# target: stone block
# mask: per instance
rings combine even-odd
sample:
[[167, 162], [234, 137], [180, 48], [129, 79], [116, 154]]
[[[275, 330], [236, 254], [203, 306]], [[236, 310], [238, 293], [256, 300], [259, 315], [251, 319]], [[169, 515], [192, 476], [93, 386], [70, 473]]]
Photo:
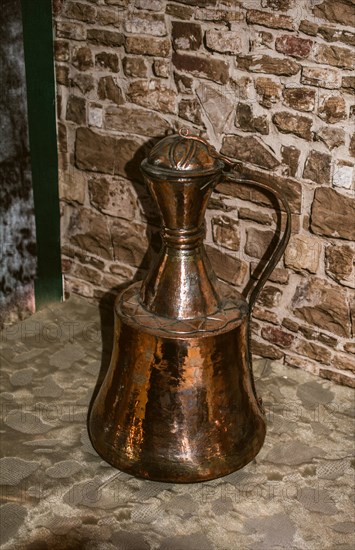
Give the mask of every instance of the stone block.
[[203, 120], [201, 114], [201, 109], [200, 104], [197, 99], [183, 99], [179, 102], [178, 109], [178, 113], [180, 118], [187, 120], [197, 125], [203, 125]]
[[174, 113], [176, 109], [176, 103], [177, 95], [175, 91], [158, 79], [151, 79], [149, 80], [137, 80], [130, 83], [127, 96], [132, 102], [144, 107], [165, 113]]
[[237, 56], [237, 68], [258, 73], [267, 73], [282, 76], [291, 76], [297, 74], [300, 69], [300, 65], [293, 60], [284, 58], [271, 56], [264, 54], [259, 55], [255, 54], [250, 55], [241, 55]]
[[97, 9], [97, 14], [95, 23], [99, 26], [114, 26], [119, 28], [122, 27], [123, 17], [123, 13], [115, 8], [105, 8], [99, 5]]
[[278, 102], [281, 97], [281, 92], [282, 88], [280, 84], [267, 77], [258, 77], [255, 81], [255, 88], [258, 95], [260, 96], [258, 100], [261, 105], [267, 108], [269, 108], [274, 104]]
[[355, 76], [345, 76], [342, 78], [342, 82], [341, 85], [343, 89], [344, 87], [344, 91], [349, 91], [349, 94], [353, 94], [355, 91]]
[[74, 19], [88, 23], [94, 23], [96, 18], [96, 7], [77, 2], [66, 2], [65, 9], [65, 15], [69, 18]]
[[355, 157], [355, 132], [351, 137], [349, 147], [349, 152], [352, 157]]
[[331, 244], [326, 247], [325, 262], [325, 268], [326, 272], [331, 278], [344, 285], [355, 289], [355, 248], [347, 244]]
[[110, 52], [101, 52], [95, 55], [95, 66], [100, 68], [102, 69], [106, 69], [112, 72], [117, 73], [119, 70], [119, 62], [117, 54]]
[[171, 65], [169, 60], [165, 59], [155, 59], [153, 63], [153, 72], [155, 76], [162, 78], [169, 78]]
[[355, 240], [355, 198], [345, 196], [330, 188], [325, 188], [321, 187], [316, 189], [312, 206], [311, 225], [311, 229], [314, 233], [331, 237], [349, 240]]
[[143, 136], [154, 137], [152, 136], [160, 137], [164, 136], [170, 127], [170, 123], [163, 118], [162, 116], [155, 112], [139, 108], [134, 108], [126, 106], [122, 106], [120, 107], [108, 107], [105, 112], [105, 117], [104, 124], [105, 128], [129, 134], [138, 134]]
[[143, 78], [147, 76], [147, 67], [145, 59], [141, 57], [124, 57], [122, 61], [123, 69], [126, 76], [130, 77], [139, 78]]
[[252, 353], [258, 356], [275, 360], [283, 358], [284, 354], [280, 349], [271, 345], [252, 339], [251, 345], [251, 349]]
[[228, 93], [224, 93], [221, 91], [206, 83], [201, 83], [196, 89], [196, 93], [202, 108], [213, 127], [216, 132], [223, 132], [231, 114], [234, 109], [234, 103]]
[[340, 95], [330, 95], [323, 98], [318, 108], [318, 116], [323, 120], [330, 124], [336, 123], [346, 119], [347, 117], [347, 112], [346, 103], [344, 97]]
[[305, 235], [296, 235], [292, 236], [286, 249], [284, 258], [285, 266], [293, 269], [296, 271], [301, 271], [305, 270], [311, 273], [317, 273], [319, 265], [320, 256], [322, 249], [320, 241], [313, 237]]
[[194, 51], [199, 49], [202, 43], [202, 34], [201, 25], [196, 23], [184, 22], [176, 21], [172, 21], [172, 38], [173, 46], [175, 50], [183, 50]]
[[121, 178], [98, 176], [94, 176], [89, 179], [88, 184], [90, 202], [96, 209], [105, 214], [115, 217], [119, 217], [131, 220], [135, 218], [138, 211], [137, 199], [131, 183]]
[[205, 78], [221, 84], [226, 84], [229, 78], [229, 66], [225, 60], [205, 56], [201, 57], [194, 55], [182, 54], [174, 52], [172, 58], [174, 66], [179, 70], [189, 72], [195, 76]]
[[89, 104], [88, 113], [88, 124], [89, 126], [93, 126], [99, 128], [101, 128], [103, 124], [103, 112], [102, 105], [95, 102], [93, 102]]
[[252, 210], [249, 208], [242, 207], [238, 209], [238, 217], [241, 219], [249, 220], [254, 221], [261, 224], [267, 225], [271, 225], [272, 223], [272, 217], [267, 213], [262, 211], [260, 208], [256, 210]]
[[341, 87], [341, 72], [335, 69], [332, 69], [328, 67], [310, 67], [304, 66], [302, 69], [301, 79], [301, 83], [303, 84], [316, 86], [328, 89], [336, 89]]
[[326, 145], [329, 150], [331, 150], [344, 144], [345, 142], [345, 132], [343, 128], [335, 128], [327, 126], [323, 126], [321, 129], [316, 132], [315, 136], [316, 140], [321, 141]]
[[350, 337], [350, 315], [346, 292], [337, 285], [332, 285], [320, 278], [312, 277], [299, 284], [297, 288], [292, 301], [293, 311], [294, 315], [310, 324], [311, 326], [315, 326], [334, 334], [344, 337]]
[[113, 220], [110, 225], [110, 232], [112, 241], [114, 260], [128, 264], [130, 266], [140, 267], [142, 264], [148, 248], [148, 240], [146, 234], [145, 228], [143, 225], [122, 219], [118, 220]]
[[268, 7], [273, 10], [280, 11], [287, 11], [291, 6], [292, 8], [293, 0], [265, 0], [261, 3], [263, 7]]
[[325, 364], [329, 364], [332, 357], [332, 353], [328, 349], [313, 342], [301, 340], [296, 343], [295, 350], [302, 355], [308, 357], [313, 360]]
[[93, 76], [91, 74], [87, 74], [78, 72], [78, 73], [72, 75], [70, 82], [71, 86], [78, 88], [84, 95], [89, 93], [93, 89], [95, 85]]
[[210, 29], [205, 32], [206, 47], [211, 50], [227, 54], [237, 54], [241, 52], [242, 48], [241, 38], [240, 35], [241, 33], [237, 31], [227, 31], [223, 29]]
[[139, 35], [150, 35], [159, 37], [166, 36], [167, 32], [165, 22], [164, 15], [160, 14], [152, 13], [147, 13], [147, 12], [143, 14], [135, 12], [127, 13], [127, 16], [124, 22], [124, 27], [126, 32]]
[[302, 59], [307, 58], [312, 49], [313, 41], [309, 39], [304, 39], [297, 36], [291, 35], [282, 35], [276, 39], [275, 46], [276, 51], [297, 58]]
[[355, 60], [355, 55], [352, 49], [337, 46], [333, 45], [319, 44], [315, 52], [314, 57], [315, 61], [322, 64], [325, 64], [341, 68], [346, 69], [352, 70], [354, 66]]
[[321, 368], [318, 373], [320, 377], [330, 380], [338, 384], [344, 385], [350, 387], [355, 388], [355, 379], [340, 372], [335, 370], [325, 369]]
[[252, 257], [261, 259], [266, 255], [273, 240], [275, 235], [273, 231], [265, 230], [260, 230], [253, 227], [249, 227], [246, 231], [246, 242], [244, 250], [246, 254]]
[[164, 38], [144, 36], [127, 36], [125, 42], [125, 51], [130, 54], [143, 55], [153, 56], [168, 57], [170, 52], [170, 41], [168, 38]]
[[186, 6], [177, 5], [172, 3], [167, 3], [166, 8], [166, 14], [172, 16], [170, 17], [188, 21], [192, 18], [193, 12], [194, 11], [192, 7]]
[[294, 19], [291, 17], [286, 15], [267, 12], [259, 10], [251, 9], [247, 11], [247, 20], [248, 24], [261, 25], [269, 28], [289, 30], [292, 31], [295, 27]]
[[288, 167], [287, 175], [294, 177], [296, 174], [298, 168], [300, 155], [300, 150], [293, 146], [282, 146], [281, 149], [282, 163]]
[[139, 169], [140, 163], [146, 155], [142, 147], [142, 142], [135, 139], [103, 135], [86, 128], [78, 128], [76, 133], [75, 150], [75, 161], [77, 166], [81, 169], [96, 172], [101, 172], [113, 175], [119, 175], [134, 178], [141, 179], [141, 174]]
[[285, 105], [291, 108], [301, 111], [310, 112], [314, 110], [316, 97], [316, 92], [314, 89], [310, 89], [301, 87], [288, 87], [283, 90], [283, 97]]
[[251, 163], [266, 169], [273, 169], [280, 164], [277, 158], [262, 143], [259, 139], [254, 136], [238, 136], [230, 135], [224, 137], [221, 153], [225, 155], [242, 161]]
[[334, 169], [332, 182], [333, 186], [345, 189], [351, 189], [353, 184], [354, 164], [348, 161], [342, 160], [338, 160], [335, 165]]
[[303, 174], [303, 179], [309, 179], [319, 184], [330, 184], [331, 168], [331, 155], [314, 150], [311, 150], [307, 157]]
[[114, 260], [111, 236], [106, 219], [100, 214], [94, 212], [90, 209], [86, 208], [82, 208], [73, 210], [69, 222], [66, 232], [70, 243], [77, 246], [85, 251], [105, 259]]
[[87, 184], [86, 179], [86, 175], [82, 172], [73, 168], [69, 171], [59, 172], [59, 195], [60, 199], [72, 204], [84, 204], [85, 198], [85, 193]]
[[87, 29], [87, 40], [91, 43], [98, 45], [102, 45], [110, 47], [118, 47], [124, 44], [124, 35], [116, 31], [105, 30], [99, 29]]
[[165, 2], [162, 1], [164, 0], [135, 0], [135, 8], [140, 9], [152, 11], [157, 11], [157, 12], [161, 11], [164, 7]]
[[[235, 4], [233, 4], [233, 9], [230, 10], [226, 9], [218, 9], [198, 8], [195, 12], [195, 19], [198, 20], [217, 22], [232, 23], [236, 23], [240, 22], [244, 20], [244, 14], [236, 9], [235, 8]], [[205, 6], [206, 4], [200, 4]]]
[[267, 116], [265, 115], [254, 116], [251, 106], [247, 104], [243, 103], [238, 103], [236, 111], [236, 117], [235, 122], [236, 126], [244, 131], [251, 132], [259, 132], [260, 134], [267, 135], [269, 132], [269, 124]]
[[282, 298], [282, 293], [280, 289], [270, 285], [266, 285], [268, 286], [264, 287], [259, 296], [256, 303], [260, 306], [271, 308], [279, 306]]
[[56, 40], [54, 44], [54, 50], [55, 60], [59, 62], [65, 62], [69, 61], [69, 43], [65, 41], [61, 40]]
[[72, 65], [81, 71], [86, 71], [93, 67], [93, 54], [89, 47], [83, 46], [84, 47], [74, 48], [71, 59]]
[[312, 132], [311, 130], [313, 122], [311, 118], [305, 116], [299, 115], [294, 114], [286, 111], [281, 111], [283, 112], [278, 112], [273, 115], [272, 120], [278, 130], [282, 133], [289, 134], [293, 134], [308, 141], [312, 141]]
[[224, 247], [231, 250], [238, 251], [240, 246], [240, 239], [239, 222], [227, 216], [221, 216], [215, 217], [211, 219], [212, 227], [212, 231], [213, 239], [215, 243]]
[[313, 11], [314, 16], [319, 18], [328, 20], [332, 23], [336, 23], [348, 26], [350, 21], [352, 21], [354, 15], [354, 11], [353, 2], [348, 0], [338, 0], [335, 2], [332, 0], [324, 0], [323, 2], [318, 4], [314, 4]]
[[247, 264], [238, 258], [234, 258], [226, 254], [214, 247], [206, 245], [206, 251], [214, 271], [218, 278], [222, 279], [224, 281], [233, 285], [242, 285], [245, 281], [248, 271]]
[[56, 36], [59, 38], [64, 38], [77, 41], [84, 41], [86, 38], [86, 27], [82, 24], [76, 22], [62, 21], [56, 21]]
[[68, 87], [69, 85], [69, 67], [64, 65], [58, 65], [58, 63], [55, 67], [56, 77], [56, 81], [57, 85], [62, 85]]
[[262, 328], [261, 332], [261, 336], [266, 340], [274, 344], [283, 348], [289, 348], [293, 342], [295, 337], [291, 334], [282, 330], [281, 328], [267, 326]]
[[68, 103], [67, 101], [66, 118], [68, 120], [74, 122], [79, 125], [84, 125], [86, 122], [86, 103], [85, 98], [74, 96], [69, 96]]
[[124, 100], [121, 88], [117, 84], [112, 76], [106, 76], [101, 78], [100, 79], [98, 85], [98, 97], [103, 100], [107, 99], [113, 102], [118, 105], [124, 104]]
[[182, 93], [183, 94], [187, 94], [192, 93], [192, 87], [193, 81], [192, 77], [174, 72], [174, 79], [178, 92]]

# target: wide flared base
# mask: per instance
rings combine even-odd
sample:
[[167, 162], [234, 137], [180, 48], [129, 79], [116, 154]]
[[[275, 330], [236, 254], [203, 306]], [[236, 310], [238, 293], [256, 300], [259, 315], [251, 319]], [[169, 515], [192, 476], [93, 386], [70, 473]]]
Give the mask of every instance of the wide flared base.
[[94, 447], [105, 460], [117, 468], [138, 477], [165, 482], [186, 483], [209, 480], [226, 475], [244, 466], [254, 458], [263, 444], [266, 429], [264, 416], [256, 399], [247, 352], [247, 309], [242, 301], [225, 305], [225, 309], [211, 318], [189, 321], [171, 321], [145, 312], [146, 320], [139, 314], [138, 285], [133, 285], [118, 298], [115, 311], [116, 319], [114, 348], [110, 367], [92, 407], [89, 420], [89, 432]]

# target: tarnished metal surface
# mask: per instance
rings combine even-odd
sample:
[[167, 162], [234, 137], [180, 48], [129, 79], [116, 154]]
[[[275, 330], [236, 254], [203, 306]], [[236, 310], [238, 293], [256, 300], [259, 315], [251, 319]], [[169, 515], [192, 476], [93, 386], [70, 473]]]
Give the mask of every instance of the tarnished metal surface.
[[[143, 282], [132, 285], [117, 298], [115, 310], [115, 339], [111, 365], [91, 410], [89, 429], [93, 445], [103, 458], [116, 467], [139, 477], [169, 482], [191, 482], [213, 479], [227, 474], [242, 467], [255, 457], [263, 444], [266, 427], [261, 401], [256, 395], [251, 365], [249, 319], [250, 309], [246, 300], [239, 293], [226, 297], [221, 290], [204, 249], [204, 215], [212, 189], [221, 177], [225, 160], [203, 139], [181, 135], [168, 136], [157, 144], [142, 165], [144, 177], [161, 213], [163, 246], [157, 262]], [[259, 284], [251, 294], [252, 303], [281, 254], [288, 240], [287, 230]]]

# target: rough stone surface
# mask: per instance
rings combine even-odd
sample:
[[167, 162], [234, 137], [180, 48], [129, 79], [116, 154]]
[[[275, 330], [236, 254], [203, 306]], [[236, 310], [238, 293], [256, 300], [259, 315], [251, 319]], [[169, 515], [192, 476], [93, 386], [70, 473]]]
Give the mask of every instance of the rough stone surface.
[[111, 72], [117, 73], [119, 70], [119, 60], [117, 54], [108, 52], [101, 52], [95, 55], [95, 66], [99, 68], [104, 70], [108, 69]]
[[271, 28], [280, 29], [290, 30], [290, 31], [294, 29], [294, 23], [293, 18], [285, 15], [261, 11], [259, 10], [247, 10], [247, 22], [250, 24], [255, 24]]
[[240, 236], [239, 223], [238, 221], [226, 216], [220, 216], [211, 219], [213, 239], [215, 243], [224, 247], [231, 250], [239, 251], [240, 243]]
[[269, 247], [272, 242], [274, 235], [274, 231], [264, 231], [254, 228], [248, 228], [245, 249], [245, 253], [252, 257], [259, 258], [263, 258], [269, 249]]
[[168, 57], [170, 50], [170, 41], [166, 38], [154, 38], [147, 36], [127, 36], [125, 42], [125, 49], [127, 53], [134, 54], [151, 56], [155, 56]]
[[313, 44], [313, 40], [305, 39], [290, 35], [282, 35], [276, 39], [275, 47], [277, 51], [286, 55], [290, 55], [297, 58], [307, 58], [311, 51]]
[[247, 264], [239, 259], [225, 254], [220, 249], [210, 246], [206, 246], [206, 250], [213, 269], [217, 276], [224, 281], [233, 285], [242, 285], [245, 281], [246, 276], [248, 271]]
[[300, 318], [313, 325], [337, 335], [346, 337], [350, 337], [350, 317], [347, 299], [345, 291], [334, 285], [331, 285], [324, 280], [313, 277], [298, 287], [293, 298], [293, 307], [295, 315]]
[[325, 126], [316, 132], [316, 139], [321, 141], [326, 144], [329, 150], [331, 150], [344, 144], [345, 142], [345, 132], [343, 128], [336, 128]]
[[234, 108], [234, 103], [228, 95], [224, 94], [217, 89], [206, 83], [201, 83], [199, 87], [196, 90], [196, 94], [199, 100], [202, 109], [215, 130], [217, 132], [221, 132], [223, 131]]
[[124, 37], [121, 33], [114, 31], [105, 30], [97, 29], [89, 29], [87, 32], [87, 37], [88, 41], [94, 44], [102, 45], [107, 46], [117, 47], [121, 46], [124, 42]]
[[242, 55], [237, 56], [237, 62], [238, 68], [258, 73], [267, 73], [282, 76], [289, 76], [297, 74], [300, 69], [300, 65], [292, 60], [279, 57], [273, 57], [265, 54], [265, 55]]
[[329, 46], [329, 45], [322, 44], [318, 46], [315, 55], [315, 59], [318, 63], [325, 64], [351, 70], [353, 68], [355, 61], [355, 57], [354, 52], [350, 49], [337, 46], [333, 45]]
[[152, 79], [150, 80], [138, 80], [131, 83], [127, 94], [131, 101], [141, 106], [165, 113], [174, 113], [176, 109], [175, 103], [176, 97], [176, 92], [158, 79]]
[[181, 22], [177, 21], [172, 21], [172, 37], [174, 49], [179, 50], [187, 50], [191, 51], [198, 50], [202, 43], [202, 34], [201, 25], [194, 23]]
[[205, 78], [221, 84], [226, 84], [229, 76], [229, 67], [226, 61], [206, 56], [206, 57], [175, 53], [172, 56], [173, 63], [176, 69], [188, 72], [195, 76]]
[[206, 44], [207, 48], [221, 53], [233, 54], [237, 54], [241, 52], [242, 45], [241, 42], [240, 33], [237, 31], [230, 31], [211, 29], [206, 32], [205, 36]]
[[325, 153], [321, 153], [313, 149], [308, 155], [306, 160], [305, 167], [303, 173], [303, 178], [311, 180], [319, 184], [330, 184], [331, 164], [331, 156]]
[[131, 13], [127, 18], [124, 23], [125, 32], [141, 35], [165, 36], [167, 32], [163, 14], [154, 14], [146, 13], [142, 14], [136, 13]]
[[341, 74], [338, 70], [329, 68], [309, 67], [304, 66], [302, 69], [301, 82], [302, 84], [317, 86], [328, 89], [336, 89], [341, 87]]
[[269, 341], [274, 344], [283, 348], [289, 348], [292, 343], [294, 339], [293, 335], [282, 330], [278, 328], [269, 326], [262, 329], [261, 334], [263, 338]]
[[291, 87], [289, 88], [285, 88], [283, 92], [283, 97], [285, 105], [289, 107], [297, 110], [309, 112], [314, 110], [316, 97], [316, 93], [314, 89], [301, 88], [295, 87]]
[[245, 162], [249, 162], [268, 169], [272, 169], [279, 165], [279, 161], [275, 157], [256, 137], [252, 136], [251, 137], [245, 136], [230, 136], [232, 135], [224, 137], [221, 153], [225, 155]]
[[296, 235], [291, 238], [285, 253], [285, 265], [297, 271], [301, 270], [305, 270], [311, 273], [315, 273], [318, 271], [320, 256], [322, 249], [321, 243], [315, 238], [304, 235]]
[[325, 268], [328, 275], [332, 278], [346, 286], [349, 286], [355, 288], [355, 249], [348, 244], [330, 245], [326, 248], [326, 259]]
[[275, 114], [272, 119], [277, 128], [280, 132], [288, 134], [291, 133], [306, 140], [310, 141], [312, 138], [312, 134], [311, 130], [313, 122], [311, 118], [304, 116], [299, 115], [295, 115], [289, 112], [283, 111]]
[[112, 76], [108, 76], [100, 78], [98, 85], [98, 97], [103, 100], [107, 99], [118, 105], [124, 104], [124, 100], [121, 88], [117, 84]]
[[[115, 175], [120, 175], [134, 177], [140, 175], [139, 170], [139, 158], [143, 161], [144, 153], [141, 149], [142, 143], [134, 139], [121, 138], [99, 134], [87, 128], [79, 128], [76, 135], [75, 152], [76, 164], [81, 169], [97, 172], [102, 172]], [[131, 162], [134, 156], [138, 160], [134, 163]]]
[[256, 116], [253, 115], [252, 107], [250, 105], [243, 103], [238, 103], [236, 113], [236, 126], [244, 131], [257, 132], [265, 135], [269, 133], [269, 127], [268, 120], [266, 115]]
[[122, 178], [102, 177], [93, 177], [89, 179], [88, 185], [90, 200], [91, 204], [101, 212], [108, 215], [117, 217], [118, 216], [132, 221], [135, 217], [137, 209], [137, 201], [131, 184]]
[[331, 0], [324, 0], [323, 2], [314, 6], [313, 10], [314, 16], [320, 18], [325, 19], [333, 23], [338, 23], [342, 25], [348, 25], [353, 17], [353, 2], [350, 0], [339, 0], [335, 3]]
[[346, 119], [347, 114], [346, 105], [345, 101], [343, 97], [339, 95], [333, 95], [329, 96], [326, 96], [321, 102], [318, 109], [318, 116], [323, 120], [331, 124], [339, 122]]
[[300, 150], [293, 146], [282, 146], [281, 149], [282, 162], [288, 167], [287, 175], [294, 177], [296, 174], [299, 164]]
[[122, 61], [123, 67], [124, 72], [126, 76], [131, 77], [143, 78], [147, 76], [147, 66], [144, 58], [140, 57], [135, 57], [129, 56], [131, 57], [124, 57]]
[[355, 240], [355, 226], [354, 222], [355, 216], [355, 199], [345, 196], [330, 188], [318, 188], [316, 190], [312, 207], [311, 228], [314, 233], [331, 237], [336, 237], [349, 240]]
[[170, 124], [161, 116], [157, 113], [139, 108], [135, 109], [123, 105], [119, 107], [110, 107], [105, 110], [105, 128], [122, 132], [128, 132], [145, 136], [163, 136], [170, 126]]
[[199, 125], [203, 125], [203, 121], [202, 119], [200, 103], [197, 99], [182, 99], [179, 104], [178, 111], [180, 118], [187, 120], [195, 124]]
[[267, 77], [258, 77], [255, 81], [255, 88], [257, 93], [260, 96], [259, 101], [262, 106], [269, 108], [280, 99], [281, 95], [281, 88], [280, 84], [271, 79]]

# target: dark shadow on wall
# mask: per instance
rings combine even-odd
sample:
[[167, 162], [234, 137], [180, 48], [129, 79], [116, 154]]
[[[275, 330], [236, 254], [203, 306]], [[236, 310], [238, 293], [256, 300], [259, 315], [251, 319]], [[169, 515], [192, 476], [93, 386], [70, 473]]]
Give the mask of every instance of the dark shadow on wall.
[[[102, 384], [109, 367], [114, 343], [114, 305], [116, 297], [126, 288], [135, 282], [143, 280], [147, 274], [150, 267], [155, 264], [162, 244], [160, 234], [160, 216], [158, 208], [145, 183], [139, 169], [142, 160], [148, 156], [149, 152], [158, 141], [166, 136], [159, 136], [145, 142], [136, 152], [133, 158], [126, 164], [125, 168], [127, 176], [130, 180], [138, 198], [142, 212], [147, 222], [146, 233], [146, 237], [148, 241], [148, 247], [136, 271], [134, 277], [119, 285], [110, 289], [104, 294], [100, 300], [99, 305], [101, 328], [102, 352], [100, 370], [89, 406], [88, 411], [88, 420], [95, 399]], [[119, 244], [124, 247], [124, 242]]]

